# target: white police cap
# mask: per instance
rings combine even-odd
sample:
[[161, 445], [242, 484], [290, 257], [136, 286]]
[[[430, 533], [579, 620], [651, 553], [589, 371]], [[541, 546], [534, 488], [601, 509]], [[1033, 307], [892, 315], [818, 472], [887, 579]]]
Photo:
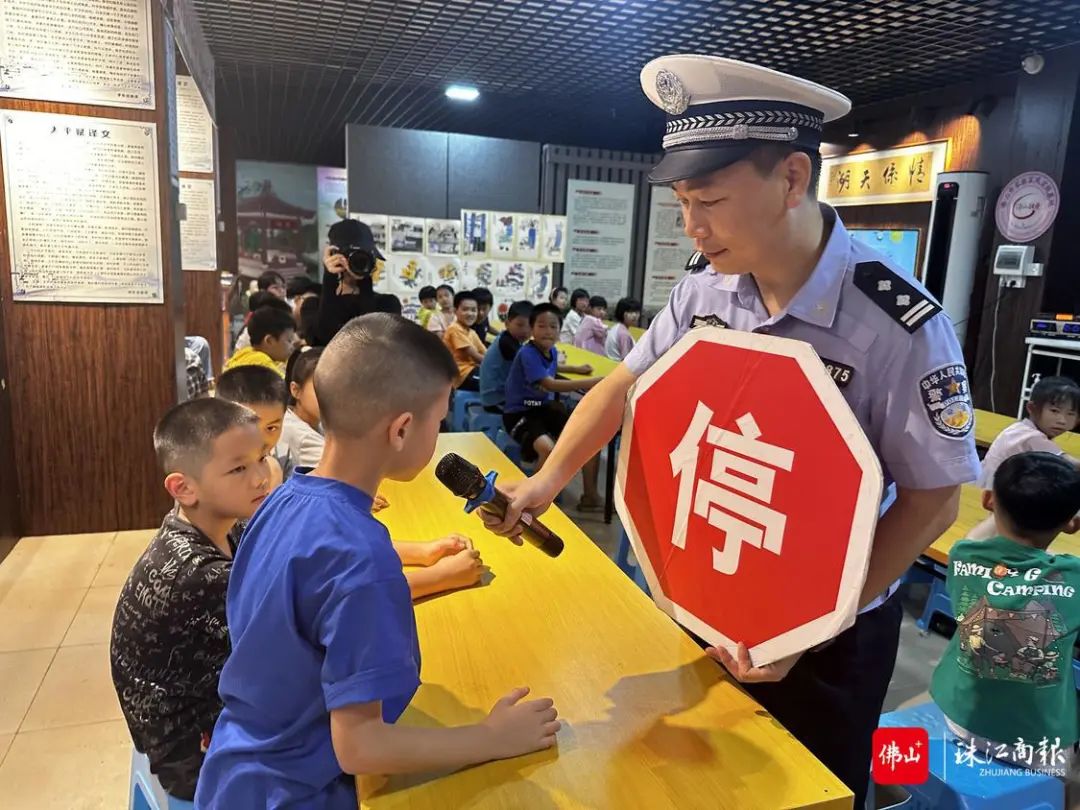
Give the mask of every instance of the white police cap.
[[670, 183], [714, 171], [746, 157], [764, 143], [784, 143], [813, 154], [819, 150], [823, 124], [849, 113], [851, 101], [842, 94], [814, 82], [741, 61], [706, 55], [670, 55], [650, 61], [641, 71], [641, 85], [648, 98], [669, 115], [663, 141], [664, 157], [649, 175], [651, 183]]

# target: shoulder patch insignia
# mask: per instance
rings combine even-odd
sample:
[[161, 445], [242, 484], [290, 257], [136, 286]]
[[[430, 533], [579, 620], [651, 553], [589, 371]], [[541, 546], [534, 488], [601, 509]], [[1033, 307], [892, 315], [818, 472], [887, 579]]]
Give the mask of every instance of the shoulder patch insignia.
[[937, 433], [946, 438], [961, 440], [967, 438], [974, 426], [974, 416], [966, 370], [963, 364], [952, 363], [941, 366], [926, 374], [919, 382], [920, 396], [932, 427]]
[[856, 264], [854, 276], [854, 285], [859, 289], [909, 333], [914, 333], [942, 309], [938, 304], [911, 284], [899, 274], [878, 261], [869, 261]]
[[721, 328], [728, 328], [729, 324], [715, 314], [710, 315], [696, 315], [691, 318], [690, 329], [707, 326]]
[[701, 272], [709, 266], [709, 262], [702, 252], [694, 252], [688, 260], [685, 266], [685, 271], [692, 274]]
[[849, 385], [855, 374], [855, 369], [851, 366], [821, 357], [821, 360], [824, 365], [826, 370], [832, 378], [839, 389], [844, 389]]

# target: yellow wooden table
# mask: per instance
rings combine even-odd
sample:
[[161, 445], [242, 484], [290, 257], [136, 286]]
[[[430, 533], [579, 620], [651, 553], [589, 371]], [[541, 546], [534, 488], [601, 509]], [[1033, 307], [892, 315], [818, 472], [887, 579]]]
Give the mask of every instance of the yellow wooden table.
[[[973, 528], [989, 515], [981, 503], [982, 489], [973, 483], [962, 486], [958, 518], [948, 530], [924, 552], [925, 556], [940, 564], [947, 563], [949, 552], [955, 543], [967, 537]], [[1065, 553], [1080, 556], [1080, 535], [1061, 534], [1053, 541], [1048, 550], [1054, 553]]]
[[[556, 507], [543, 520], [566, 541], [564, 554], [552, 560], [531, 546], [518, 547], [487, 532], [478, 518], [463, 513], [463, 503], [434, 480], [431, 465], [411, 484], [386, 483], [381, 489], [393, 505], [378, 516], [398, 538], [432, 537], [455, 531], [471, 535], [492, 573], [487, 585], [426, 600], [415, 606], [423, 658], [422, 685], [400, 722], [427, 726], [472, 723], [483, 719], [494, 702], [514, 686], [529, 685], [535, 696], [552, 696], [565, 724], [556, 749], [441, 776], [365, 777], [359, 781], [362, 808], [504, 808], [508, 810], [547, 810], [551, 808], [701, 808], [739, 810], [790, 808], [851, 808], [853, 799], [847, 788], [741, 690]], [[441, 434], [433, 463], [451, 450], [508, 480], [522, 475], [482, 434]]]
[[565, 358], [565, 364], [574, 366], [589, 365], [594, 369], [591, 374], [586, 375], [565, 373], [561, 375], [569, 379], [578, 379], [592, 377], [603, 377], [613, 372], [620, 363], [605, 356], [565, 343], [558, 343], [556, 347], [561, 356]]
[[975, 409], [975, 425], [974, 429], [976, 444], [983, 446], [989, 446], [998, 435], [1007, 427], [1017, 421], [1015, 418], [988, 411]]
[[[604, 377], [613, 372], [620, 362], [607, 357], [575, 346], [571, 344], [559, 343], [556, 348], [565, 359], [565, 364], [574, 366], [588, 365], [592, 366], [592, 373], [587, 375], [564, 373], [560, 376], [570, 379], [578, 379], [594, 377]], [[609, 440], [607, 452], [605, 494], [604, 505], [604, 522], [608, 524], [612, 522], [614, 511], [614, 488], [617, 458], [617, 436]]]

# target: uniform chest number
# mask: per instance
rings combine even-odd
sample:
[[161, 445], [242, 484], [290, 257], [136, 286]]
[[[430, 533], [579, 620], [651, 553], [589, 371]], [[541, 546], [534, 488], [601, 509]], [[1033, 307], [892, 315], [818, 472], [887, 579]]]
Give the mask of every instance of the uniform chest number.
[[854, 375], [854, 370], [851, 366], [822, 358], [825, 368], [839, 388], [845, 388], [850, 382]]

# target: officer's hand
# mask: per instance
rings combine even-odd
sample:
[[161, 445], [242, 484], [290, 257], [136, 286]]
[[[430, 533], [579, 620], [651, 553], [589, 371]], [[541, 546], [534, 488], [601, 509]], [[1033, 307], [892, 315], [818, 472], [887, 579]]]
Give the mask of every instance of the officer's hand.
[[333, 252], [332, 246], [328, 244], [324, 246], [323, 255], [323, 262], [327, 270], [333, 274], [341, 276], [349, 267], [348, 259], [340, 253]]
[[523, 481], [500, 483], [498, 488], [510, 502], [504, 519], [480, 509], [481, 516], [488, 529], [495, 533], [509, 538], [519, 546], [522, 542], [520, 536], [524, 527], [519, 523], [522, 512], [526, 510], [534, 516], [540, 515], [549, 508], [557, 494], [539, 473]]
[[761, 667], [752, 666], [748, 650], [744, 643], [740, 642], [737, 649], [737, 654], [734, 658], [724, 648], [710, 647], [706, 649], [706, 653], [715, 660], [722, 664], [735, 679], [743, 683], [776, 682], [786, 677], [803, 653], [796, 654]]

